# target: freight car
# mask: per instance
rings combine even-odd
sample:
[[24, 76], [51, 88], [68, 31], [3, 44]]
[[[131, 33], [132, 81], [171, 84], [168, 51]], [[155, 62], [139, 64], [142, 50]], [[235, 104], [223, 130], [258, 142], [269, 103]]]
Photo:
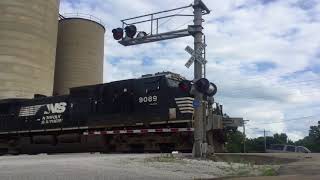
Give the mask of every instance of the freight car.
[[24, 153], [30, 154], [39, 153], [82, 152], [153, 152], [177, 150], [182, 151], [191, 151], [193, 138], [193, 98], [190, 92], [184, 91], [177, 85], [186, 78], [174, 73], [166, 72], [152, 75], [145, 75], [137, 79], [130, 79], [95, 85], [71, 88], [69, 95], [46, 97], [38, 94], [32, 99], [6, 99], [0, 101], [0, 145], [1, 153], [9, 153], [13, 154]]

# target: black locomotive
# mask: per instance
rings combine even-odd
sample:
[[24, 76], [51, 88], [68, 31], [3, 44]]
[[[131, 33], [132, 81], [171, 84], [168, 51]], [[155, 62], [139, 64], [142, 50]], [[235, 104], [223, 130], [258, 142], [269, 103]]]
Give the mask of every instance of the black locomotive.
[[37, 94], [34, 99], [6, 99], [0, 101], [0, 148], [3, 153], [42, 153], [96, 151], [162, 151], [175, 149], [182, 151], [190, 151], [192, 146], [192, 136], [193, 98], [190, 92], [184, 91], [179, 88], [179, 83], [185, 79], [176, 73], [157, 73], [153, 75], [145, 75], [137, 79], [122, 80], [103, 84], [71, 88], [68, 95], [45, 97]]

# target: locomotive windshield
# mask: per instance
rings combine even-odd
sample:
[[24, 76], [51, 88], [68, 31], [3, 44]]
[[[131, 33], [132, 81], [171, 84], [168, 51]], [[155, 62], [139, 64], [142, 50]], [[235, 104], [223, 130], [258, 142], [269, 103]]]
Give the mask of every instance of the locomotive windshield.
[[167, 78], [167, 82], [169, 87], [173, 87], [174, 88], [178, 87], [180, 81], [179, 81], [175, 79]]

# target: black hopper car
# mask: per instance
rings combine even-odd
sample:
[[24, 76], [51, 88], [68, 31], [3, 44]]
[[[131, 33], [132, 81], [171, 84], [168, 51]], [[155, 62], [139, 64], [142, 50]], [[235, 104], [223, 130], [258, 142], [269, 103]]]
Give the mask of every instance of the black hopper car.
[[76, 152], [162, 152], [174, 150], [191, 152], [193, 137], [193, 96], [179, 89], [178, 85], [184, 78], [177, 74], [171, 73], [158, 73], [154, 75], [146, 75], [136, 79], [130, 79], [95, 85], [71, 88], [69, 95], [46, 97], [38, 95], [31, 99], [8, 99], [0, 100], [0, 150], [2, 154], [10, 153], [15, 154], [24, 153], [28, 154], [43, 153]]

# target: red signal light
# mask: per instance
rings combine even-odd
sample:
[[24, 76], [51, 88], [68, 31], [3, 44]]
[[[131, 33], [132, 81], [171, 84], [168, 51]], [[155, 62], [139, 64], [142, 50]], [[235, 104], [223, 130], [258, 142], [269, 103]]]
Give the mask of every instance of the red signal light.
[[112, 30], [113, 36], [115, 40], [119, 40], [123, 38], [123, 29], [121, 28], [117, 28]]
[[192, 86], [190, 81], [186, 80], [184, 80], [180, 82], [179, 85], [179, 89], [184, 92], [190, 92], [191, 88], [191, 86]]

